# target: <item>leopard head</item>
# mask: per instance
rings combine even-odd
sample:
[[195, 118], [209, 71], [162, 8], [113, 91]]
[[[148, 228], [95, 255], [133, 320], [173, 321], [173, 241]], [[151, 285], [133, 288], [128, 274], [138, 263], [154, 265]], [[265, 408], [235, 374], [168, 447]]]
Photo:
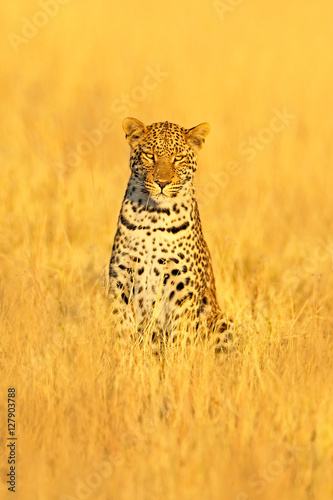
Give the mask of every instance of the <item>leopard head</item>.
[[197, 164], [197, 155], [203, 144], [210, 129], [208, 123], [203, 123], [190, 129], [186, 129], [175, 124], [164, 122], [155, 123], [146, 126], [140, 121], [134, 118], [126, 118], [122, 124], [128, 141], [131, 147], [130, 164], [133, 176], [141, 179], [148, 193], [155, 199], [162, 197], [175, 197], [184, 186], [192, 183]]

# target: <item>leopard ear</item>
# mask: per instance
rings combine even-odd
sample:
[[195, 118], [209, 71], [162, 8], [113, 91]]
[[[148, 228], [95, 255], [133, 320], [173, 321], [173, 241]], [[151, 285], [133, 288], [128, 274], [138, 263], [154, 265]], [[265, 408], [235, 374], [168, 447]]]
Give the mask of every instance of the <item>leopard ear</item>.
[[193, 150], [197, 153], [202, 147], [206, 137], [210, 131], [210, 127], [208, 123], [202, 123], [197, 126], [187, 130], [185, 134], [188, 143]]
[[147, 131], [146, 126], [140, 121], [134, 118], [125, 118], [123, 122], [123, 128], [125, 132], [127, 141], [128, 141], [131, 147], [133, 147], [142, 139], [144, 135]]

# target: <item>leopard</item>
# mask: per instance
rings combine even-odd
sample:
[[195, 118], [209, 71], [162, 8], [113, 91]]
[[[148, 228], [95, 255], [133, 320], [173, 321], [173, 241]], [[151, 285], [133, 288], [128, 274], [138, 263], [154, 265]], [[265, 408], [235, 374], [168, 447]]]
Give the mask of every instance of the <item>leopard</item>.
[[189, 129], [167, 121], [147, 125], [135, 118], [129, 117], [123, 120], [123, 128], [130, 147], [130, 176], [118, 219], [107, 276], [107, 295], [115, 305], [113, 310], [122, 325], [129, 324], [142, 335], [149, 331], [153, 341], [161, 342], [177, 336], [172, 334], [185, 329], [195, 336], [200, 333], [205, 336], [215, 335], [216, 350], [223, 348], [232, 339], [233, 323], [221, 310], [217, 301], [216, 288], [211, 256], [203, 234], [194, 185], [194, 177], [197, 167], [197, 157], [210, 130], [209, 123], [202, 123]]

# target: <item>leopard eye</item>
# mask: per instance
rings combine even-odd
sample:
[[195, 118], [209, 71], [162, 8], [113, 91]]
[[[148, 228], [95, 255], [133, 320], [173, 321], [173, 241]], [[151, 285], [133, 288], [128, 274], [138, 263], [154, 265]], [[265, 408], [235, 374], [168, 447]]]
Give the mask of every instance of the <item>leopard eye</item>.
[[182, 155], [177, 155], [176, 157], [175, 155], [174, 161], [179, 161], [183, 159], [185, 157]]
[[154, 159], [154, 154], [150, 153], [144, 152], [144, 155], [149, 159]]

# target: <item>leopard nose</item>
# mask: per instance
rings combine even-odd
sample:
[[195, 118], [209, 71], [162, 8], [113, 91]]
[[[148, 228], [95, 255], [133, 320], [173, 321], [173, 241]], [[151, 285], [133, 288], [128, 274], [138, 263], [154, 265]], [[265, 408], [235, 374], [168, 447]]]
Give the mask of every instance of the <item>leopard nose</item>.
[[156, 182], [160, 187], [162, 190], [166, 185], [170, 184], [171, 181], [165, 181], [155, 180], [155, 184]]

